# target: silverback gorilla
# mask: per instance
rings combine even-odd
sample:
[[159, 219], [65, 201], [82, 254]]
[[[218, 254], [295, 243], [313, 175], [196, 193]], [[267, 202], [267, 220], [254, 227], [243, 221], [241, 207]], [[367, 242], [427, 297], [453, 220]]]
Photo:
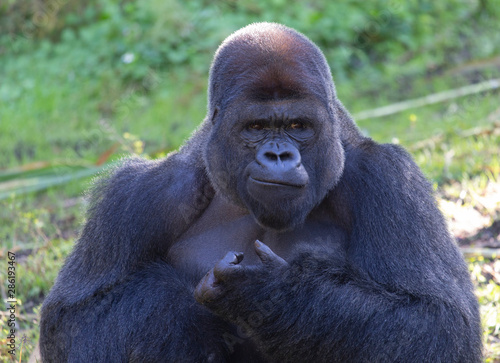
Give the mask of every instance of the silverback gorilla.
[[330, 72], [322, 52], [303, 35], [279, 24], [255, 23], [238, 31], [225, 40], [216, 53], [210, 73], [207, 119], [180, 150], [159, 161], [130, 159], [95, 186], [85, 227], [44, 303], [41, 316], [40, 346], [43, 362], [480, 362], [481, 358], [481, 333], [478, 306], [465, 264], [434, 201], [432, 189], [409, 155], [397, 145], [379, 144], [361, 134], [337, 97]]

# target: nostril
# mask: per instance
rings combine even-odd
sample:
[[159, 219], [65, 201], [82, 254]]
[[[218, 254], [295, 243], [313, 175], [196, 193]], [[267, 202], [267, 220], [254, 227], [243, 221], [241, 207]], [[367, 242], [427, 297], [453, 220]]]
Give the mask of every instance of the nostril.
[[279, 160], [278, 159], [278, 157], [275, 153], [271, 152], [267, 152], [263, 155], [270, 160], [275, 161]]
[[293, 154], [290, 152], [284, 152], [279, 155], [279, 157], [281, 160], [282, 161], [287, 161], [291, 159], [293, 159]]

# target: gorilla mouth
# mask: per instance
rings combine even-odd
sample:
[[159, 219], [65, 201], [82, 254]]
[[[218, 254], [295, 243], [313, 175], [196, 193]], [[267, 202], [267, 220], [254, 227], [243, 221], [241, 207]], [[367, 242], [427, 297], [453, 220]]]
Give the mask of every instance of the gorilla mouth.
[[281, 186], [299, 188], [303, 188], [307, 185], [305, 184], [299, 184], [286, 181], [270, 180], [264, 180], [256, 179], [252, 177], [250, 177], [251, 181], [258, 184], [265, 186]]

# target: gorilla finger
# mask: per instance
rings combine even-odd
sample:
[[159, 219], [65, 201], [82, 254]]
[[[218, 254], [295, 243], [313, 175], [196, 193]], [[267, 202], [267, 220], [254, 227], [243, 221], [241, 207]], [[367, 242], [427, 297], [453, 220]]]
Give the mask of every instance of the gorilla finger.
[[211, 302], [217, 299], [222, 293], [222, 288], [218, 286], [213, 286], [215, 287], [200, 287], [200, 290], [195, 290], [195, 298], [198, 303], [202, 304], [206, 304]]
[[255, 250], [257, 254], [261, 260], [265, 265], [274, 265], [278, 267], [281, 266], [287, 265], [287, 262], [282, 258], [276, 254], [265, 244], [258, 240], [256, 240], [255, 243]]
[[236, 265], [240, 263], [243, 259], [244, 255], [242, 252], [235, 252], [231, 251], [226, 254], [224, 258], [220, 260], [217, 264], [226, 265]]
[[218, 280], [223, 280], [232, 274], [242, 269], [242, 266], [240, 264], [244, 257], [243, 253], [239, 252], [228, 252], [224, 258], [217, 262], [213, 270], [215, 278]]
[[218, 285], [217, 279], [215, 277], [213, 269], [211, 269], [202, 279], [195, 288], [194, 293], [194, 299], [200, 303], [204, 303], [215, 299], [220, 293], [222, 289]]

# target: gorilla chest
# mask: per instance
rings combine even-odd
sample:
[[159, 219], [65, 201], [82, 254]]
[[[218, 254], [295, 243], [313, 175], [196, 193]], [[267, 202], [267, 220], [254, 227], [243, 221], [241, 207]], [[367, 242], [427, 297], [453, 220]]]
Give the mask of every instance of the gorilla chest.
[[249, 265], [261, 263], [255, 252], [254, 243], [257, 239], [265, 243], [277, 254], [286, 260], [292, 258], [295, 250], [301, 245], [315, 245], [330, 250], [344, 247], [345, 235], [343, 231], [332, 223], [319, 222], [312, 220], [306, 221], [303, 226], [294, 230], [281, 233], [265, 230], [258, 225], [250, 215], [244, 215], [228, 221], [222, 219], [206, 224], [202, 221], [193, 225], [171, 248], [169, 252], [169, 261], [175, 267], [186, 272], [198, 274], [200, 278], [230, 251], [245, 253], [242, 264]]

